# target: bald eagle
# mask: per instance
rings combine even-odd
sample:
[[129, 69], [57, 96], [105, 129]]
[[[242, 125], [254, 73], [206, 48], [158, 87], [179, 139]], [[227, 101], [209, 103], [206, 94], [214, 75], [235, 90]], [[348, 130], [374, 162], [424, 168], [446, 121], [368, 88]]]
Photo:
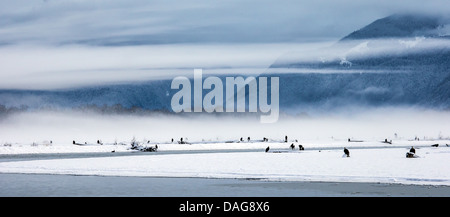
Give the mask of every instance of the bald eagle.
[[344, 152], [346, 156], [347, 154], [347, 157], [351, 157], [349, 155], [349, 150], [344, 147]]

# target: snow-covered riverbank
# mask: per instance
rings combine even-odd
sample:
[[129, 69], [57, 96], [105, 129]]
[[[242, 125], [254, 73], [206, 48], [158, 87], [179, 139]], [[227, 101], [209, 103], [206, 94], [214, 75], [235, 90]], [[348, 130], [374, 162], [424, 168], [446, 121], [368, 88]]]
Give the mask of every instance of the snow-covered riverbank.
[[[343, 182], [369, 182], [440, 185], [450, 185], [450, 148], [443, 144], [438, 147], [432, 147], [422, 141], [416, 146], [416, 152], [419, 157], [411, 159], [404, 157], [411, 144], [404, 140], [403, 147], [374, 146], [383, 143], [367, 142], [366, 149], [363, 144], [349, 143], [343, 143], [350, 151], [350, 158], [343, 157], [343, 152], [338, 144], [331, 144], [327, 146], [319, 144], [314, 145], [305, 143], [306, 151], [289, 150], [287, 143], [268, 143], [258, 142], [246, 144], [242, 143], [196, 144], [189, 145], [171, 144], [160, 144], [159, 152], [153, 154], [63, 159], [37, 160], [4, 162], [0, 163], [0, 173], [26, 173], [59, 174], [115, 176], [181, 177], [224, 178], [238, 178], [261, 179], [276, 181], [320, 181]], [[120, 147], [122, 151], [129, 151], [126, 145], [105, 145], [101, 146], [67, 146], [73, 150], [100, 151], [111, 151], [107, 148]], [[246, 152], [225, 152], [224, 149], [237, 149], [245, 146]], [[189, 150], [211, 150], [211, 152], [197, 153], [189, 153]], [[271, 145], [271, 150], [266, 154], [262, 148]], [[180, 151], [175, 154], [165, 153], [177, 150], [186, 150]], [[14, 149], [11, 145], [10, 151]], [[57, 150], [48, 148], [52, 151]]]
[[[346, 117], [310, 118], [287, 118], [271, 125], [263, 125], [253, 122], [248, 118], [221, 118], [217, 117], [191, 118], [141, 116], [101, 115], [74, 113], [60, 113], [50, 114], [41, 112], [20, 114], [6, 118], [0, 123], [0, 173], [26, 173], [114, 176], [177, 177], [226, 178], [242, 178], [284, 181], [374, 182], [412, 184], [450, 185], [450, 149], [448, 113], [421, 113], [395, 112], [381, 112], [365, 116], [361, 115], [354, 115]], [[132, 140], [144, 147], [159, 147], [157, 152], [142, 153], [131, 148]], [[415, 147], [418, 158], [405, 158], [411, 146]], [[350, 158], [342, 157], [344, 147], [350, 150]], [[178, 144], [182, 137], [187, 144]], [[304, 147], [304, 151], [299, 151], [299, 145]], [[269, 153], [265, 153], [266, 147], [270, 147]], [[284, 142], [286, 135], [289, 142]], [[289, 148], [293, 143], [294, 149]], [[438, 147], [431, 146], [439, 143]]]

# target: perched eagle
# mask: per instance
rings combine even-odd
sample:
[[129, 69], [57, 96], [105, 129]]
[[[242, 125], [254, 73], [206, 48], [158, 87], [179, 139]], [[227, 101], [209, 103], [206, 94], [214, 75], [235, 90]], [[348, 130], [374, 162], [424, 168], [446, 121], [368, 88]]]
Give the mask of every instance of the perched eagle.
[[349, 154], [349, 150], [344, 147], [344, 153], [348, 156], [346, 157], [350, 157]]

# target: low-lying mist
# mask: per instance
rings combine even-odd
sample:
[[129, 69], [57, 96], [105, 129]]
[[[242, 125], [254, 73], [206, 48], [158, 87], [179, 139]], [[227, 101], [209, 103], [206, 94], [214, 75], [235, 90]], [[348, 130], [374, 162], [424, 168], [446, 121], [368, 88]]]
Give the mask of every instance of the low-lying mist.
[[66, 46], [8, 46], [0, 47], [0, 58], [3, 62], [0, 66], [0, 89], [31, 89], [45, 90], [71, 88], [127, 82], [136, 82], [149, 80], [172, 79], [179, 75], [192, 76], [194, 68], [203, 68], [206, 74], [243, 74], [254, 73], [259, 74], [263, 72], [281, 55], [289, 51], [316, 45], [313, 44], [275, 43], [267, 43], [265, 44], [178, 44], [112, 47]]
[[0, 119], [0, 144], [9, 143], [30, 144], [34, 142], [53, 141], [53, 144], [71, 144], [73, 140], [83, 143], [85, 142], [95, 144], [98, 139], [106, 143], [122, 142], [129, 143], [134, 137], [137, 141], [168, 142], [173, 138], [176, 142], [182, 137], [189, 142], [237, 140], [242, 137], [259, 140], [265, 137], [276, 140], [282, 140], [286, 134], [291, 139], [298, 139], [299, 141], [314, 140], [328, 141], [339, 140], [345, 141], [349, 138], [373, 140], [396, 139], [413, 139], [417, 136], [421, 139], [431, 139], [448, 138], [450, 130], [450, 112], [407, 108], [376, 108], [364, 110], [357, 109], [314, 116], [305, 114], [296, 116], [286, 115], [281, 115], [278, 122], [271, 124], [259, 124], [259, 118], [247, 115], [223, 116], [201, 114], [197, 115], [177, 115], [157, 114], [143, 115], [121, 114], [102, 114], [93, 112], [69, 111], [49, 111], [19, 112], [7, 115]]

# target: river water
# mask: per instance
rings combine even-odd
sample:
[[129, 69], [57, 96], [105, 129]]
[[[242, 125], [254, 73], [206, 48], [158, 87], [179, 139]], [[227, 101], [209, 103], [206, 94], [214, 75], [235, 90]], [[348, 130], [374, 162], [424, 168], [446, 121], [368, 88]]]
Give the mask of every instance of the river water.
[[136, 196], [151, 197], [241, 197], [297, 197], [310, 196], [314, 197], [369, 196], [377, 197], [396, 196], [450, 196], [450, 186], [431, 186], [373, 183], [347, 183], [325, 182], [279, 182], [260, 180], [234, 179], [179, 178], [133, 177], [89, 176], [57, 175], [31, 174], [0, 174], [0, 196], [5, 197], [32, 197], [37, 196], [42, 197], [65, 196], [74, 197], [98, 197], [109, 196], [132, 197]]

